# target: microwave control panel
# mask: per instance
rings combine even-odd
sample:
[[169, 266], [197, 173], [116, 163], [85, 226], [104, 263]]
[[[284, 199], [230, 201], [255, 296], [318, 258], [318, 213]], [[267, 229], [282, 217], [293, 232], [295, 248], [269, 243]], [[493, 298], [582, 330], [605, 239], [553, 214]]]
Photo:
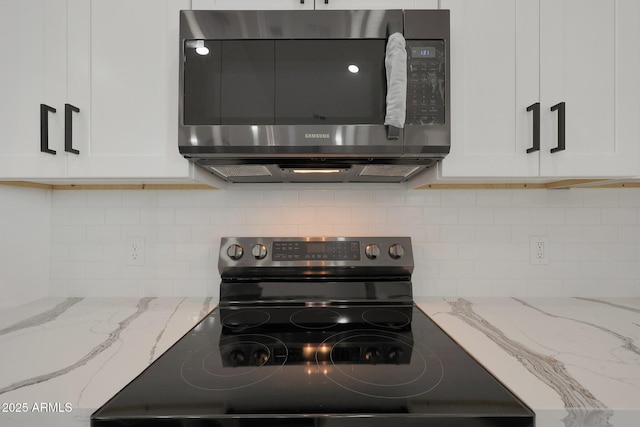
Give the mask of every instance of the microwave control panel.
[[406, 40], [407, 58], [407, 101], [406, 124], [412, 125], [445, 124], [445, 115], [446, 59], [445, 44], [443, 40]]

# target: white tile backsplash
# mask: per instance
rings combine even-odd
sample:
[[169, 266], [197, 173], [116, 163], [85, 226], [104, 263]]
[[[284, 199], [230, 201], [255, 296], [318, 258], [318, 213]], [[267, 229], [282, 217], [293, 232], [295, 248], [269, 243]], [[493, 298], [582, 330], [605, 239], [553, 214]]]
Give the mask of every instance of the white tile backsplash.
[[[411, 235], [415, 251], [414, 294], [425, 296], [640, 296], [640, 189], [502, 190], [406, 190], [384, 187], [332, 187], [275, 186], [217, 190], [53, 191], [51, 197], [50, 233], [51, 247], [51, 293], [57, 296], [88, 295], [105, 296], [218, 296], [217, 260], [220, 237], [225, 236]], [[126, 237], [145, 237], [145, 266], [127, 266], [125, 258]], [[548, 236], [549, 265], [529, 265], [530, 236]]]
[[638, 216], [634, 209], [622, 208], [603, 208], [602, 211], [602, 224], [609, 225], [632, 225], [637, 223], [637, 218]]
[[140, 223], [141, 208], [105, 208], [105, 212], [104, 215], [105, 219], [104, 221], [106, 225], [115, 225], [128, 226], [141, 224]]
[[640, 225], [627, 225], [623, 226], [618, 226], [618, 241], [624, 243], [633, 243], [637, 244], [640, 243]]
[[334, 205], [334, 191], [328, 190], [303, 190], [299, 192], [299, 206], [330, 206]]
[[573, 225], [588, 225], [599, 224], [601, 223], [602, 209], [595, 208], [577, 207], [569, 207], [565, 209], [565, 220], [566, 224]]
[[[48, 285], [50, 256], [49, 245], [51, 230], [51, 191], [47, 190], [15, 187], [0, 185], [0, 287], [1, 294], [0, 303], [0, 309], [21, 304], [47, 296], [49, 292]], [[67, 256], [66, 247], [63, 247], [59, 259], [65, 260]], [[57, 221], [64, 223], [65, 218], [57, 218]]]

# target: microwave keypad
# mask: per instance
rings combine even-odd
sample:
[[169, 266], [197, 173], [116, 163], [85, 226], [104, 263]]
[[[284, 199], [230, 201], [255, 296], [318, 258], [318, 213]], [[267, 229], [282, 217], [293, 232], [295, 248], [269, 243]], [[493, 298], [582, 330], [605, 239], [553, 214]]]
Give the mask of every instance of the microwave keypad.
[[408, 67], [407, 94], [407, 104], [406, 125], [445, 124], [445, 88], [446, 84], [445, 77], [445, 51], [444, 40], [407, 40]]

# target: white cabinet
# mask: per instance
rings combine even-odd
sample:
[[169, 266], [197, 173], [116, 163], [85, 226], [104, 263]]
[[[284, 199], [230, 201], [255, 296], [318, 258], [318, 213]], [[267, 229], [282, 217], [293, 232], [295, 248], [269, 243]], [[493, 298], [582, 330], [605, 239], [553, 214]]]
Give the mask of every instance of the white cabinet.
[[450, 9], [451, 29], [451, 112], [452, 130], [451, 153], [439, 164], [443, 177], [537, 176], [539, 153], [527, 155], [526, 150], [530, 146], [533, 122], [526, 108], [539, 100], [539, 45], [538, 2], [526, 0], [497, 0], [475, 1], [443, 0], [440, 5], [444, 9]]
[[366, 9], [438, 9], [438, 0], [323, 0], [272, 0], [267, 2], [263, 1], [249, 0], [192, 0], [192, 10], [261, 10], [270, 9], [291, 10], [306, 9], [310, 10], [335, 9], [349, 10]]
[[[637, 125], [639, 116], [631, 120], [625, 116], [624, 109], [636, 109], [640, 99], [638, 79], [640, 61], [638, 43], [640, 39], [637, 27], [640, 17], [637, 0], [541, 0], [540, 99], [542, 110], [542, 141], [547, 142], [541, 149], [540, 175], [545, 176], [625, 177], [640, 172], [640, 136]], [[552, 154], [549, 149], [557, 146], [558, 133], [558, 116], [549, 108], [561, 102], [566, 102], [566, 149]]]
[[263, 1], [249, 0], [191, 0], [191, 10], [267, 10], [271, 9], [276, 10], [301, 10], [305, 9], [310, 10], [314, 9], [314, 0], [272, 0], [267, 2]]
[[[0, 73], [0, 179], [88, 181], [95, 180], [192, 180], [198, 169], [181, 157], [177, 149], [178, 69], [178, 11], [182, 9], [336, 9], [441, 8], [451, 10], [452, 151], [436, 168], [439, 179], [507, 179], [545, 180], [576, 177], [595, 178], [636, 176], [640, 174], [640, 27], [640, 3], [636, 0], [332, 0], [275, 0], [271, 2], [232, 0], [6, 0], [0, 2], [0, 53], [5, 60]], [[65, 152], [65, 104], [72, 104], [80, 110], [72, 113], [73, 147], [79, 154]], [[49, 145], [56, 155], [41, 152], [41, 103], [57, 110], [46, 114]], [[558, 144], [560, 111], [550, 108], [561, 103], [565, 106], [565, 150], [550, 152]], [[540, 107], [540, 150], [530, 151], [534, 141], [534, 113], [526, 108], [537, 103]]]
[[[177, 138], [178, 108], [179, 10], [189, 8], [190, 0], [91, 0], [36, 0], [2, 2], [0, 7], [3, 35], [0, 46], [3, 57], [16, 59], [1, 70], [3, 93], [9, 94], [0, 101], [3, 133], [0, 151], [0, 179], [22, 179], [43, 182], [125, 182], [130, 183], [153, 182], [187, 182], [195, 179], [198, 169], [179, 154]], [[56, 112], [47, 114], [49, 145], [56, 155], [40, 153], [40, 103], [56, 108]], [[72, 131], [72, 145], [77, 154], [65, 153], [64, 134]], [[79, 110], [71, 112], [71, 124], [65, 124], [65, 106], [67, 102]]]
[[78, 138], [77, 146], [81, 154], [69, 159], [68, 174], [69, 178], [120, 178], [143, 179], [189, 178], [192, 166], [178, 152], [177, 136], [178, 106], [179, 9], [189, 9], [189, 0], [138, 0], [134, 1], [116, 0], [94, 0], [90, 2], [80, 1], [74, 15], [77, 20], [87, 24], [77, 39], [68, 42], [80, 52], [86, 52], [86, 61], [78, 60], [78, 66], [69, 70], [70, 90], [80, 109], [78, 126], [86, 125], [88, 133]]
[[[0, 53], [3, 59], [3, 65], [0, 69], [0, 142], [0, 179], [26, 179], [36, 176], [62, 177], [67, 172], [63, 144], [63, 125], [65, 90], [65, 12], [64, 1], [54, 0], [9, 0], [0, 2]], [[58, 155], [40, 152], [41, 136], [41, 103], [57, 111], [46, 112], [44, 118], [49, 122], [44, 134], [48, 137], [48, 147]]]
[[116, 0], [76, 0], [73, 16], [78, 24], [74, 40], [68, 40], [78, 53], [77, 63], [68, 71], [70, 98], [76, 99], [81, 112], [76, 120], [80, 129], [76, 144], [81, 155], [68, 158], [68, 177], [72, 180], [96, 180], [123, 179], [131, 182], [150, 181], [192, 180], [196, 172], [195, 166], [184, 159], [178, 152], [177, 133], [178, 112], [179, 10], [189, 8], [189, 0], [138, 0], [134, 1]]
[[438, 9], [438, 0], [397, 0], [393, 1], [387, 0], [315, 0], [315, 9], [340, 9], [347, 10], [370, 9]]
[[[637, 174], [640, 169], [640, 135], [637, 116], [640, 93], [636, 76], [640, 70], [637, 23], [640, 16], [636, 0], [516, 0], [488, 0], [478, 1], [441, 0], [441, 8], [451, 9], [452, 139], [451, 154], [439, 165], [438, 179], [470, 178], [521, 178], [542, 180], [575, 177], [624, 177]], [[534, 112], [526, 109], [537, 102], [540, 108], [540, 150], [529, 150], [534, 144]], [[565, 114], [565, 150], [551, 150], [558, 146], [560, 109], [550, 108], [564, 102]]]

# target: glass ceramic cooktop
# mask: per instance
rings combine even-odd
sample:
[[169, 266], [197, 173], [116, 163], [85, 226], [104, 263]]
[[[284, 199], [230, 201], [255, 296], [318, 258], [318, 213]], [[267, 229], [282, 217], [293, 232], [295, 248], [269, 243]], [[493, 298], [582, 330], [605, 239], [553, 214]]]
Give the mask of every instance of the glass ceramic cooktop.
[[395, 425], [448, 426], [533, 426], [533, 413], [415, 306], [257, 307], [235, 308], [217, 308], [92, 416], [92, 426], [248, 426], [383, 426]]

